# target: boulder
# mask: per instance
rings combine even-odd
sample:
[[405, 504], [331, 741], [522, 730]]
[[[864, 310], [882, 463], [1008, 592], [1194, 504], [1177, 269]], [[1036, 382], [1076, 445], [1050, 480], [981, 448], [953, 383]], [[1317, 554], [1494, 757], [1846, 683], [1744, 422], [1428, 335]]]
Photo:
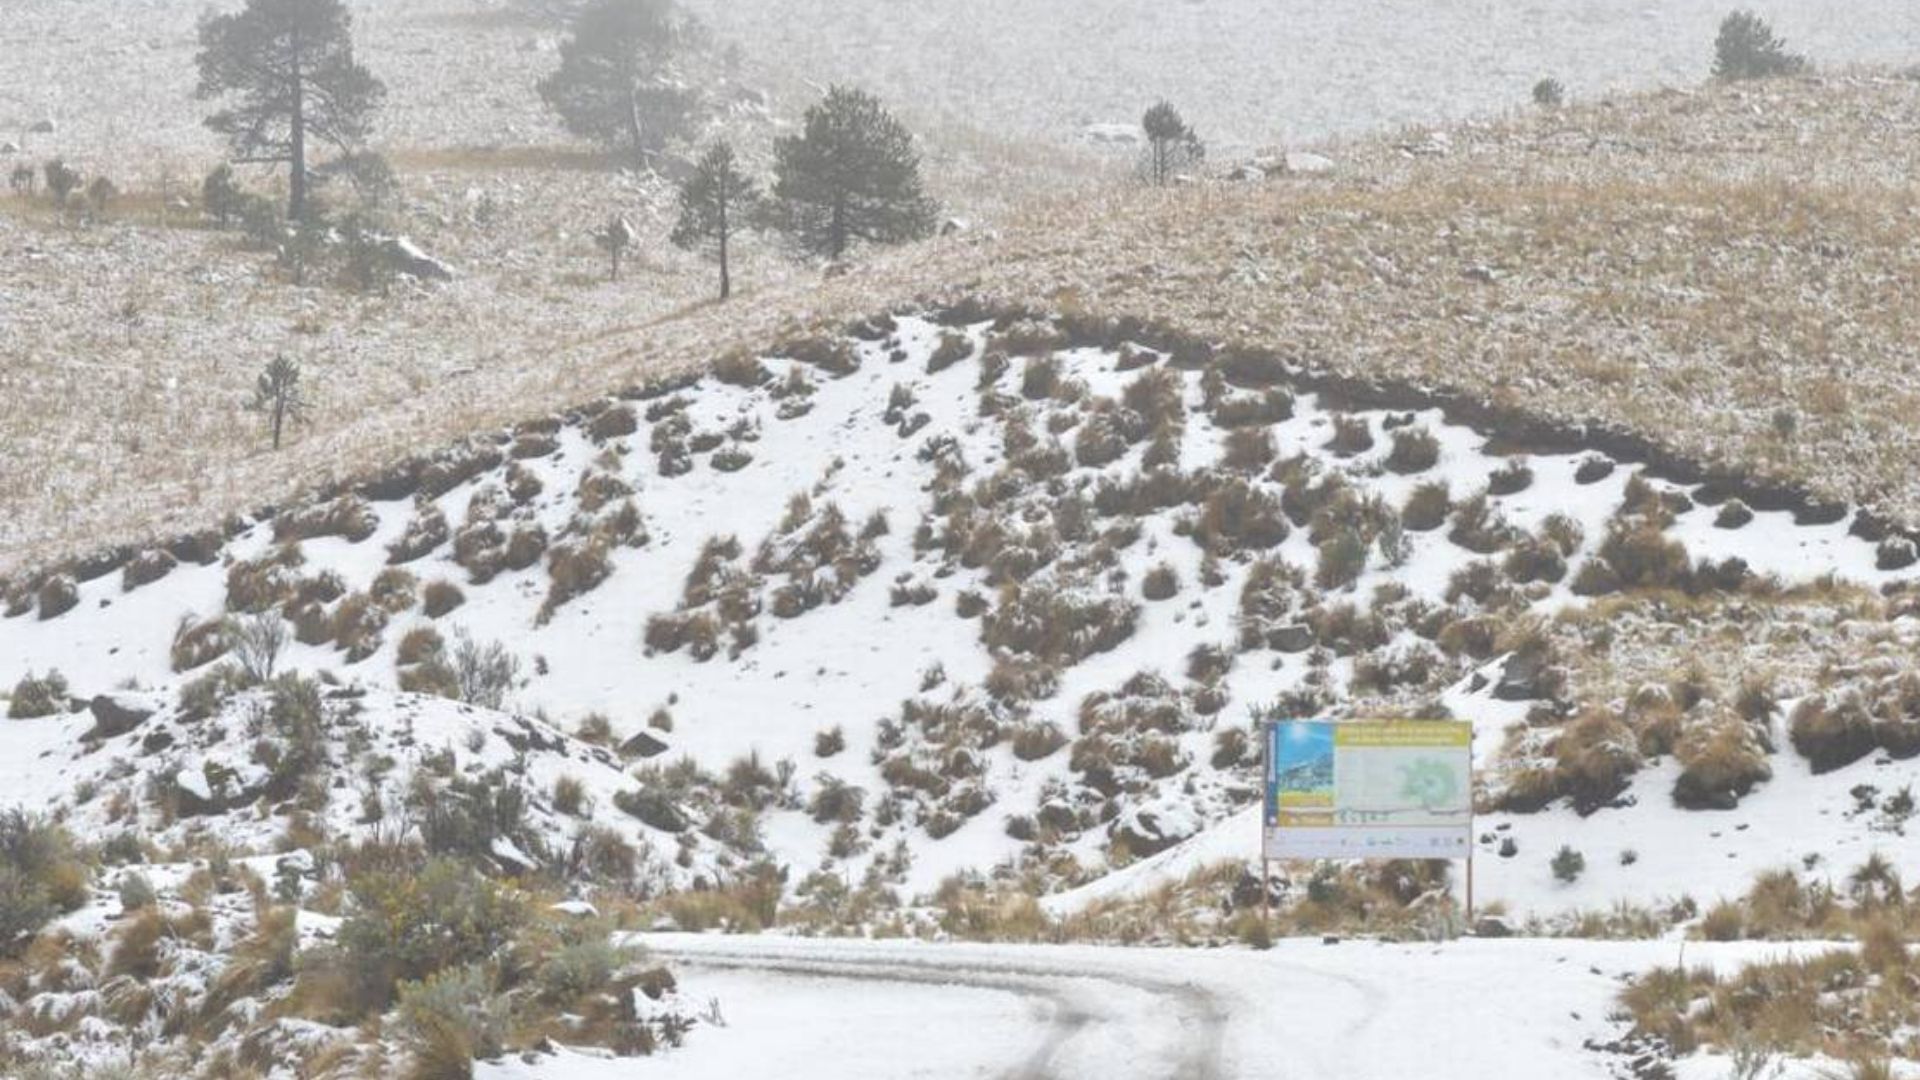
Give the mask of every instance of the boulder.
[[1504, 917], [1496, 915], [1486, 915], [1476, 919], [1473, 926], [1473, 936], [1485, 938], [1505, 938], [1513, 936], [1513, 928]]
[[28, 129], [31, 134], [54, 134], [57, 130], [57, 123], [49, 116], [36, 122]]
[[1294, 624], [1277, 629], [1269, 635], [1269, 642], [1272, 648], [1283, 653], [1294, 654], [1305, 652], [1315, 645], [1315, 637], [1311, 626], [1304, 624]]
[[395, 271], [419, 280], [452, 281], [454, 276], [452, 269], [444, 262], [429, 255], [407, 237], [395, 237], [382, 242], [381, 251]]
[[1189, 808], [1170, 801], [1161, 801], [1129, 809], [1117, 819], [1111, 829], [1111, 836], [1115, 841], [1124, 843], [1129, 851], [1137, 857], [1147, 857], [1164, 851], [1190, 838], [1200, 831], [1200, 822]]
[[94, 726], [81, 737], [86, 740], [101, 740], [126, 734], [135, 730], [160, 710], [153, 700], [143, 695], [124, 693], [95, 696], [87, 706], [94, 719]]
[[648, 731], [642, 730], [620, 744], [618, 751], [621, 756], [629, 758], [654, 758], [664, 753], [670, 748], [666, 743]]

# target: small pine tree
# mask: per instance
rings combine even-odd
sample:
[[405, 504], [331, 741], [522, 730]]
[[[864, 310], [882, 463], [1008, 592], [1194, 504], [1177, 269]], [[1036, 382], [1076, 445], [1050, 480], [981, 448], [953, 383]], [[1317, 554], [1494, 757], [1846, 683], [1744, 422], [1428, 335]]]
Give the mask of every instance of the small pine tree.
[[1536, 83], [1532, 92], [1532, 97], [1535, 104], [1544, 109], [1556, 109], [1564, 105], [1566, 98], [1566, 88], [1557, 78], [1547, 77]]
[[1739, 81], [1795, 74], [1807, 68], [1806, 57], [1787, 52], [1784, 41], [1777, 37], [1769, 24], [1751, 11], [1735, 10], [1722, 21], [1715, 45], [1716, 58], [1713, 70], [1715, 77], [1728, 81]]
[[304, 422], [308, 413], [308, 405], [301, 383], [301, 370], [298, 364], [284, 355], [277, 355], [266, 367], [257, 379], [254, 396], [249, 406], [250, 410], [262, 414], [270, 430], [273, 450], [281, 449], [284, 426], [290, 422]]
[[1551, 869], [1556, 879], [1562, 882], [1570, 883], [1576, 880], [1584, 871], [1586, 863], [1584, 855], [1568, 846], [1563, 844], [1551, 860]]
[[57, 207], [64, 210], [71, 195], [80, 188], [82, 179], [78, 171], [67, 166], [63, 160], [55, 159], [47, 163], [44, 168], [47, 189], [53, 198]]
[[237, 215], [242, 206], [243, 193], [236, 180], [232, 165], [222, 163], [207, 174], [202, 183], [202, 203], [205, 210], [222, 229], [226, 228]]
[[94, 179], [87, 187], [86, 192], [87, 202], [93, 218], [104, 219], [119, 190], [107, 177], [101, 176]]
[[837, 86], [806, 112], [803, 133], [776, 142], [775, 223], [791, 235], [802, 250], [831, 259], [839, 259], [856, 240], [889, 245], [922, 238], [934, 231], [938, 207], [922, 190], [919, 156], [912, 135], [875, 97], [856, 89]]
[[742, 224], [750, 220], [757, 210], [760, 194], [753, 180], [739, 171], [732, 147], [724, 140], [716, 143], [706, 152], [680, 191], [680, 217], [669, 240], [676, 246], [686, 250], [707, 246], [718, 261], [720, 277], [719, 296], [723, 301], [731, 296], [730, 243]]
[[1143, 116], [1142, 124], [1148, 143], [1143, 169], [1149, 182], [1159, 186], [1169, 184], [1180, 170], [1191, 167], [1205, 159], [1204, 143], [1170, 103], [1163, 101], [1151, 107]]

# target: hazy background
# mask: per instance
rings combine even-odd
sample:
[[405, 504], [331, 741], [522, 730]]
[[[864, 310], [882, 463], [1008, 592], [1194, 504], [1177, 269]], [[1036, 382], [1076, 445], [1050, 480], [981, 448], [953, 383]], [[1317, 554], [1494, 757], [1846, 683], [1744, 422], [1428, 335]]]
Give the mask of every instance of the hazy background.
[[[810, 80], [854, 79], [900, 101], [963, 113], [979, 124], [1057, 135], [1075, 135], [1091, 122], [1131, 122], [1154, 97], [1172, 99], [1211, 141], [1222, 146], [1305, 140], [1402, 124], [1450, 119], [1524, 103], [1535, 80], [1553, 74], [1578, 98], [1614, 88], [1696, 84], [1708, 75], [1715, 28], [1736, 0], [688, 0], [723, 35], [739, 40], [753, 55]], [[1750, 5], [1818, 64], [1920, 63], [1920, 3], [1913, 0], [1764, 0]]]

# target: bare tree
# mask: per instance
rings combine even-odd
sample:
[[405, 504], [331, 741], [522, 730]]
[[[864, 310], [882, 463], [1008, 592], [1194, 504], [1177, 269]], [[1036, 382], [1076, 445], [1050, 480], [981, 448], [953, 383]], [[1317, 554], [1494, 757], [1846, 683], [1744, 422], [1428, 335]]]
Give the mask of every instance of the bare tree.
[[593, 234], [595, 245], [608, 255], [610, 262], [610, 280], [618, 282], [621, 260], [624, 253], [634, 242], [636, 235], [632, 225], [622, 216], [614, 213], [603, 228]]
[[242, 618], [229, 619], [224, 630], [234, 655], [250, 681], [257, 684], [266, 682], [273, 677], [278, 658], [289, 642], [288, 626], [276, 611], [266, 611]]
[[284, 355], [277, 355], [258, 377], [250, 409], [264, 416], [271, 432], [273, 450], [280, 450], [285, 425], [289, 422], [305, 422], [309, 407], [301, 383], [301, 371], [298, 364]]

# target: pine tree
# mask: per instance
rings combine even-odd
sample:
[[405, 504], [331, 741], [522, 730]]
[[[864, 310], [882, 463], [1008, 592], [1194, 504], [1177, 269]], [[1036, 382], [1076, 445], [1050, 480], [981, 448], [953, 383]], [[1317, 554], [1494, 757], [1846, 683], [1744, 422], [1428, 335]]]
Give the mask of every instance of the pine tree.
[[699, 95], [684, 84], [680, 69], [681, 59], [700, 41], [699, 27], [669, 0], [597, 0], [571, 20], [569, 36], [560, 44], [561, 66], [538, 84], [538, 92], [571, 132], [624, 150], [636, 164], [645, 164], [672, 140], [692, 131], [699, 107]]
[[754, 180], [738, 171], [734, 152], [727, 142], [719, 141], [708, 150], [680, 190], [680, 216], [670, 239], [675, 246], [689, 250], [705, 245], [718, 260], [720, 275], [719, 296], [723, 301], [731, 296], [730, 242], [743, 224], [751, 220], [759, 205], [760, 195]]
[[281, 448], [284, 425], [290, 421], [299, 422], [307, 418], [308, 406], [301, 384], [301, 371], [298, 364], [284, 355], [278, 355], [270, 362], [257, 379], [254, 397], [248, 406], [265, 417], [271, 434], [273, 450]]
[[1716, 41], [1716, 57], [1713, 73], [1719, 79], [1734, 81], [1795, 74], [1807, 67], [1805, 57], [1786, 52], [1784, 40], [1777, 37], [1768, 23], [1750, 11], [1735, 10], [1722, 21]]
[[350, 16], [341, 0], [249, 0], [239, 13], [204, 18], [198, 27], [200, 41], [198, 99], [238, 98], [231, 106], [207, 118], [206, 126], [227, 137], [234, 161], [245, 163], [284, 163], [290, 166], [289, 220], [301, 220], [307, 213], [309, 142], [317, 139], [346, 152], [365, 138], [372, 114], [385, 98], [385, 86], [354, 60]]
[[1160, 186], [1168, 184], [1181, 169], [1188, 168], [1204, 159], [1204, 145], [1193, 130], [1170, 103], [1163, 101], [1153, 106], [1144, 114], [1142, 125], [1148, 141], [1147, 155], [1143, 167], [1149, 181]]
[[924, 194], [912, 134], [872, 96], [853, 88], [833, 87], [821, 102], [807, 110], [803, 135], [784, 137], [775, 144], [777, 221], [805, 251], [837, 260], [856, 239], [887, 245], [925, 237], [933, 232], [938, 206]]

